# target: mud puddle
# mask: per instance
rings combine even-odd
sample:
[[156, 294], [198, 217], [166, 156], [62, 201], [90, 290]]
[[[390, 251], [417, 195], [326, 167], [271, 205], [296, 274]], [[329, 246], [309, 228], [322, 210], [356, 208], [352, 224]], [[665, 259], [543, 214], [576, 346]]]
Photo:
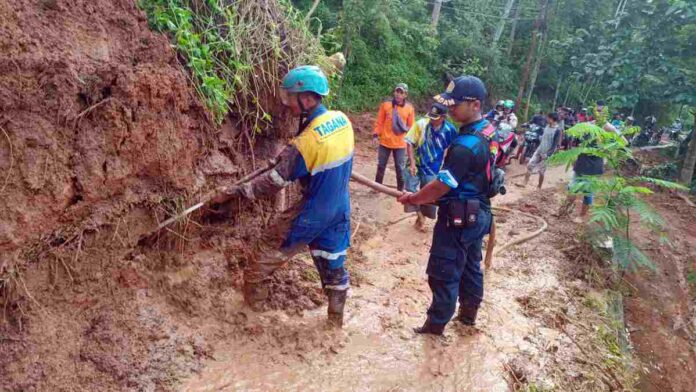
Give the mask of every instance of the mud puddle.
[[[360, 221], [350, 260], [358, 284], [351, 289], [343, 332], [325, 331], [325, 307], [306, 312], [301, 316], [289, 316], [280, 311], [257, 314], [249, 312], [245, 332], [215, 349], [215, 359], [210, 361], [202, 372], [182, 385], [182, 391], [288, 391], [299, 390], [343, 391], [347, 390], [406, 391], [439, 390], [508, 391], [509, 375], [506, 365], [515, 354], [536, 350], [526, 337], [536, 331], [535, 322], [523, 315], [515, 298], [520, 293], [552, 287], [558, 284], [553, 270], [531, 276], [512, 276], [495, 268], [486, 275], [486, 298], [480, 314], [478, 329], [467, 328], [451, 323], [442, 338], [418, 336], [411, 330], [423, 322], [430, 297], [425, 272], [432, 232], [432, 221], [426, 233], [416, 230], [413, 225], [416, 216], [405, 217], [401, 206], [391, 198], [355, 186], [352, 190], [354, 213]], [[373, 175], [374, 167], [369, 157], [361, 157], [354, 170], [369, 176]], [[516, 226], [525, 231], [526, 223], [516, 217], [507, 217], [505, 226]], [[506, 200], [516, 198], [528, 190], [512, 189]], [[507, 241], [507, 233], [499, 228], [499, 244]], [[511, 262], [502, 256], [495, 259], [497, 267]], [[554, 182], [564, 175], [550, 176]], [[387, 172], [387, 178], [393, 178], [393, 172]]]

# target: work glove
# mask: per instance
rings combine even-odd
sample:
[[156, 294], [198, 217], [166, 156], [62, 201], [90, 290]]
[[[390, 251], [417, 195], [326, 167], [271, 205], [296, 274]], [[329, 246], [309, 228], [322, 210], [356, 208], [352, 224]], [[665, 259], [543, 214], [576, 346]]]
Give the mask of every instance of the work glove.
[[241, 186], [232, 185], [234, 186], [224, 186], [216, 188], [215, 194], [210, 200], [211, 203], [218, 204], [223, 203], [227, 201], [236, 196], [244, 194]]

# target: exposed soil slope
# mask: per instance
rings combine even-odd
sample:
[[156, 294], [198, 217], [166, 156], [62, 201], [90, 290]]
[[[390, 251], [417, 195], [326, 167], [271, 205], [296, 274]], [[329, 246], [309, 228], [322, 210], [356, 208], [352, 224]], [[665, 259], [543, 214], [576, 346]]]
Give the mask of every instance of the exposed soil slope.
[[[203, 183], [195, 166], [202, 153], [205, 118], [169, 45], [166, 37], [152, 33], [133, 1], [62, 1], [4, 1], [0, 7], [0, 41], [3, 54], [0, 65], [0, 123], [7, 134], [0, 153], [0, 165], [7, 176], [0, 199], [3, 218], [0, 224], [0, 253], [5, 261], [26, 243], [69, 223], [80, 223], [91, 216], [96, 226], [103, 223], [107, 215], [120, 213], [131, 206], [156, 201], [156, 196], [168, 192], [197, 189]], [[8, 140], [13, 148], [11, 157], [7, 146]]]
[[[229, 124], [214, 132], [166, 37], [150, 32], [143, 14], [131, 0], [19, 0], [0, 4], [0, 226], [0, 390], [172, 390], [179, 378], [198, 368], [207, 353], [207, 339], [238, 318], [225, 301], [225, 295], [234, 289], [244, 257], [253, 256], [252, 243], [269, 219], [275, 200], [262, 201], [239, 211], [236, 205], [209, 219], [219, 222], [234, 219], [235, 229], [218, 230], [184, 222], [158, 241], [138, 246], [139, 238], [163, 218], [190, 202], [187, 197], [204, 187], [239, 176], [253, 165], [244, 155], [235, 153], [239, 135]], [[316, 291], [286, 284], [296, 269], [276, 277], [275, 306], [283, 306], [292, 293], [305, 300], [288, 308], [315, 307]], [[259, 162], [275, 151], [274, 140], [258, 140], [255, 157]], [[211, 254], [204, 250], [214, 246], [221, 251]], [[216, 325], [215, 331], [200, 326]]]
[[[693, 390], [696, 383], [694, 376], [696, 372], [696, 286], [688, 281], [688, 275], [696, 270], [696, 208], [691, 207], [676, 195], [665, 192], [652, 195], [650, 201], [667, 223], [666, 227], [667, 241], [663, 242], [652, 233], [641, 230], [637, 232], [638, 241], [656, 265], [656, 271], [646, 270], [627, 276], [631, 286], [625, 302], [627, 323], [636, 352], [640, 357], [646, 370], [639, 385], [640, 391], [667, 391], [684, 392]], [[665, 158], [650, 154], [640, 154], [641, 161], [645, 164], [665, 162]]]

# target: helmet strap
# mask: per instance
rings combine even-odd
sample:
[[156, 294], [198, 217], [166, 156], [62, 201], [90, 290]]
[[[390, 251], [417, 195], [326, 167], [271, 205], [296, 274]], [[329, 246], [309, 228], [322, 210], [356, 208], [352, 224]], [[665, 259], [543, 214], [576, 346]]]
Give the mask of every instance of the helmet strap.
[[300, 118], [299, 118], [297, 134], [298, 136], [309, 124], [308, 118], [309, 114], [309, 113], [307, 109], [302, 102], [300, 98], [300, 94], [296, 95], [297, 102], [301, 110]]

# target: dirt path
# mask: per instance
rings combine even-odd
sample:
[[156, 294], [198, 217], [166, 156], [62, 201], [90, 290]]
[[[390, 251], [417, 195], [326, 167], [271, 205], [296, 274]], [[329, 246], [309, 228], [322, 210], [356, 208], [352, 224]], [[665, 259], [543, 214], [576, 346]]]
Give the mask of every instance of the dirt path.
[[[522, 294], [553, 288], [559, 284], [553, 266], [533, 275], [513, 276], [501, 269], [513, 262], [506, 255], [493, 261], [499, 269], [486, 275], [486, 298], [480, 316], [480, 331], [472, 332], [451, 324], [443, 339], [417, 336], [411, 328], [422, 323], [431, 296], [424, 273], [432, 234], [432, 221], [426, 234], [413, 228], [414, 216], [405, 217], [401, 206], [391, 198], [352, 184], [353, 214], [360, 223], [350, 258], [355, 283], [349, 300], [345, 326], [342, 332], [335, 333], [324, 331], [325, 308], [307, 312], [302, 317], [291, 317], [280, 311], [249, 315], [248, 329], [260, 331], [256, 337], [240, 336], [215, 349], [215, 359], [209, 362], [202, 373], [185, 383], [183, 390], [192, 391], [336, 390], [417, 391], [430, 390], [507, 391], [510, 378], [506, 365], [517, 353], [537, 351], [528, 337], [539, 334], [538, 322], [524, 315], [516, 298]], [[370, 177], [374, 175], [375, 151], [363, 143], [359, 147], [354, 170]], [[508, 229], [514, 225], [519, 233], [535, 229], [534, 222], [509, 216], [503, 230], [499, 230], [502, 244], [509, 236]], [[512, 202], [535, 190], [511, 187], [511, 192], [496, 202], [501, 203]], [[565, 175], [559, 168], [550, 172], [548, 186], [555, 187]], [[387, 171], [387, 182], [394, 181], [393, 171]], [[559, 332], [552, 332], [547, 338], [556, 340]], [[521, 168], [512, 168], [511, 174], [520, 172]]]
[[[525, 168], [515, 163], [508, 168], [509, 194], [496, 198], [494, 203], [545, 217], [550, 229], [534, 240], [515, 247], [494, 259], [493, 269], [485, 274], [485, 297], [476, 331], [450, 323], [443, 338], [417, 336], [411, 329], [423, 322], [430, 297], [425, 272], [432, 232], [432, 221], [426, 233], [414, 229], [415, 217], [404, 215], [402, 207], [391, 198], [352, 183], [354, 241], [349, 260], [353, 283], [343, 332], [325, 331], [324, 306], [297, 315], [283, 310], [261, 313], [244, 312], [241, 332], [220, 339], [203, 371], [185, 382], [181, 389], [187, 391], [366, 391], [497, 391], [522, 390], [602, 391], [617, 390], [688, 391], [694, 367], [693, 334], [693, 301], [688, 294], [683, 257], [693, 257], [693, 229], [685, 212], [673, 207], [668, 195], [657, 195], [656, 205], [671, 224], [670, 237], [675, 239], [670, 248], [656, 247], [649, 251], [661, 271], [657, 276], [646, 272], [628, 277], [636, 289], [625, 297], [627, 327], [635, 343], [635, 358], [619, 351], [616, 324], [610, 317], [610, 295], [591, 283], [607, 267], [596, 267], [589, 250], [566, 250], [578, 246], [579, 227], [568, 218], [559, 219], [551, 215], [561, 202], [569, 175], [561, 168], [550, 168], [543, 191], [513, 186]], [[369, 144], [370, 115], [363, 115], [353, 119], [359, 137], [354, 170], [371, 178], [375, 173], [375, 150]], [[497, 215], [499, 245], [538, 228], [536, 221], [512, 214]], [[244, 309], [240, 295], [234, 292], [230, 308]], [[395, 184], [393, 169], [387, 169], [386, 183]], [[311, 260], [306, 256], [299, 261], [311, 269]]]

